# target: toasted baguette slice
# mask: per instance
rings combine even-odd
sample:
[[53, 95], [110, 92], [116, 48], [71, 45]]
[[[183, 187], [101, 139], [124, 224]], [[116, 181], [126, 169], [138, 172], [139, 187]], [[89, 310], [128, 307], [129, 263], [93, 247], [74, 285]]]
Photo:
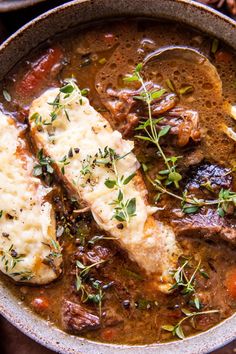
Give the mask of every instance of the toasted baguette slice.
[[[11, 277], [16, 281], [37, 284], [46, 284], [57, 278], [61, 271], [60, 266], [62, 259], [59, 246], [56, 241], [55, 224], [55, 218], [52, 205], [44, 200], [51, 188], [45, 188], [40, 180], [32, 176], [33, 166], [35, 162], [32, 156], [26, 151], [24, 141], [19, 137], [20, 129], [16, 127], [12, 119], [0, 112], [0, 190], [1, 194], [0, 203], [0, 270], [4, 273]], [[57, 258], [53, 252], [59, 253]]]
[[[77, 86], [73, 83], [74, 89], [71, 94], [65, 94], [56, 88], [47, 91], [34, 101], [30, 109], [29, 118], [32, 136], [38, 149], [43, 149], [45, 154], [54, 160], [54, 168], [67, 187], [79, 201], [83, 201], [90, 209], [95, 220], [99, 226], [117, 240], [121, 247], [126, 250], [133, 261], [137, 262], [140, 267], [145, 270], [148, 276], [155, 274], [155, 279], [159, 289], [166, 292], [170, 287], [171, 278], [168, 271], [176, 265], [179, 252], [174, 233], [170, 227], [155, 220], [152, 215], [156, 209], [148, 205], [145, 198], [147, 190], [139, 173], [128, 183], [122, 187], [124, 198], [124, 202], [135, 198], [136, 206], [135, 215], [130, 217], [128, 221], [122, 223], [114, 217], [115, 207], [114, 201], [118, 199], [118, 192], [116, 188], [109, 188], [105, 185], [106, 179], [115, 180], [114, 169], [102, 164], [93, 163], [105, 149], [113, 149], [117, 155], [124, 157], [116, 161], [117, 174], [126, 178], [138, 170], [139, 164], [132, 150], [134, 145], [132, 141], [124, 140], [118, 131], [113, 131], [108, 121], [91, 106], [87, 98], [83, 97]], [[64, 164], [60, 161], [66, 160], [68, 164]], [[52, 106], [52, 102], [58, 102]]]

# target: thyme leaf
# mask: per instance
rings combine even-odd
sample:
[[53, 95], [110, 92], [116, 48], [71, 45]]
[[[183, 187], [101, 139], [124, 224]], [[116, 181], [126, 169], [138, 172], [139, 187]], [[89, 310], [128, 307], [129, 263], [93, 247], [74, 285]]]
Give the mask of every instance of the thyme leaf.
[[4, 98], [7, 102], [11, 102], [11, 96], [7, 90], [5, 88], [2, 92]]

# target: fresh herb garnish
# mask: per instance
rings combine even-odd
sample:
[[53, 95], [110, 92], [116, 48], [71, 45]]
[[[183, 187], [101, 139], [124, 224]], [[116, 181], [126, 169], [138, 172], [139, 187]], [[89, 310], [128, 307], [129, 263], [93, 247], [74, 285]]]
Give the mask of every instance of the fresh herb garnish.
[[219, 40], [215, 38], [214, 38], [212, 42], [211, 49], [211, 53], [214, 54], [217, 52], [219, 45]]
[[24, 257], [24, 255], [22, 255], [18, 254], [14, 248], [13, 244], [12, 243], [8, 250], [2, 250], [1, 249], [0, 254], [2, 254], [1, 261], [4, 262], [4, 267], [6, 272], [15, 268], [18, 263], [23, 261]]
[[221, 189], [219, 193], [217, 207], [218, 214], [222, 217], [224, 217], [227, 212], [230, 205], [231, 204], [233, 204], [235, 208], [236, 204], [236, 193], [232, 191], [224, 189]]
[[51, 239], [49, 244], [43, 242], [43, 244], [49, 247], [50, 251], [50, 253], [44, 258], [43, 263], [49, 266], [54, 270], [56, 270], [55, 261], [57, 259], [62, 257], [61, 249], [60, 245], [56, 240], [52, 239]]
[[126, 199], [125, 196], [124, 187], [135, 177], [135, 172], [127, 176], [122, 175], [122, 176], [119, 175], [117, 167], [117, 162], [122, 159], [126, 157], [130, 152], [129, 152], [122, 156], [118, 155], [115, 150], [106, 146], [103, 150], [99, 149], [99, 152], [93, 157], [90, 155], [86, 156], [88, 157], [82, 161], [82, 168], [79, 172], [84, 176], [88, 175], [90, 177], [92, 170], [95, 166], [104, 166], [110, 168], [114, 173], [114, 178], [107, 178], [104, 183], [107, 188], [117, 190], [117, 198], [113, 200], [110, 204], [114, 206], [114, 213], [112, 218], [114, 218], [118, 221], [123, 222], [129, 222], [131, 218], [135, 216], [136, 208], [136, 198]]
[[0, 210], [0, 219], [3, 215], [3, 210]]
[[70, 119], [68, 111], [68, 107], [70, 103], [76, 99], [78, 99], [81, 104], [82, 104], [82, 97], [87, 95], [88, 91], [88, 89], [86, 89], [80, 90], [76, 84], [74, 79], [69, 79], [65, 80], [65, 85], [60, 88], [59, 93], [56, 97], [53, 102], [48, 102], [48, 103], [53, 109], [50, 115], [51, 120], [48, 122], [44, 121], [43, 125], [50, 125], [56, 120], [58, 116], [61, 112], [65, 114], [67, 120], [70, 122]]
[[124, 268], [123, 270], [122, 268], [122, 274], [124, 274], [124, 276], [128, 276], [127, 277], [135, 279], [140, 281], [145, 279], [144, 278], [141, 274], [139, 274], [128, 269]]
[[92, 237], [88, 242], [88, 244], [93, 245], [99, 241], [102, 240], [110, 240], [112, 239], [113, 240], [117, 238], [113, 237], [108, 237], [101, 235], [96, 235]]
[[179, 182], [182, 178], [181, 174], [176, 170], [176, 162], [179, 157], [167, 157], [164, 152], [160, 144], [160, 140], [169, 133], [171, 127], [167, 125], [158, 131], [156, 125], [164, 118], [153, 119], [152, 114], [152, 110], [151, 105], [153, 101], [160, 98], [167, 91], [164, 89], [154, 89], [148, 90], [146, 85], [141, 75], [142, 65], [140, 62], [136, 67], [133, 75], [128, 77], [124, 78], [124, 81], [129, 82], [137, 81], [140, 83], [142, 90], [138, 96], [134, 96], [134, 98], [145, 102], [148, 108], [148, 119], [144, 120], [136, 129], [145, 133], [144, 135], [137, 135], [136, 138], [153, 143], [157, 148], [159, 154], [162, 158], [167, 169], [162, 171], [163, 173], [161, 179], [166, 178], [166, 185], [174, 184], [176, 188], [179, 188]]
[[31, 280], [34, 276], [34, 274], [30, 271], [19, 271], [21, 272], [17, 272], [9, 273], [9, 275], [15, 277], [19, 277], [20, 275], [20, 280], [23, 281], [27, 281]]
[[7, 102], [10, 102], [11, 100], [11, 96], [8, 91], [4, 89], [2, 92], [3, 94], [3, 96]]
[[29, 120], [34, 122], [36, 126], [42, 126], [40, 125], [44, 124], [42, 117], [38, 112], [36, 112], [31, 116], [30, 116]]
[[124, 175], [120, 176], [117, 169], [117, 161], [128, 155], [126, 154], [123, 156], [119, 156], [112, 148], [105, 147], [104, 151], [99, 151], [100, 156], [95, 163], [100, 164], [110, 165], [115, 175], [114, 179], [107, 178], [105, 182], [106, 187], [110, 189], [114, 189], [118, 191], [117, 198], [110, 203], [110, 204], [114, 206], [114, 211], [113, 218], [121, 222], [129, 222], [131, 217], [135, 217], [136, 207], [136, 198], [127, 199], [125, 198], [124, 187], [126, 185], [135, 177], [135, 172], [125, 177]]
[[198, 264], [190, 278], [187, 277], [186, 272], [186, 268], [190, 261], [189, 259], [186, 259], [181, 266], [174, 270], [170, 272], [172, 276], [175, 281], [175, 283], [171, 288], [170, 290], [177, 289], [175, 288], [179, 288], [181, 289], [181, 293], [185, 295], [188, 294], [195, 292], [194, 284], [195, 282], [195, 276], [200, 266], [201, 262], [200, 260]]
[[99, 315], [101, 318], [102, 310], [102, 302], [104, 295], [103, 290], [107, 288], [109, 286], [102, 285], [102, 282], [98, 281], [99, 280], [90, 279], [91, 284], [94, 289], [97, 290], [97, 293], [89, 293], [86, 287], [85, 281], [91, 269], [105, 262], [105, 260], [102, 260], [92, 264], [88, 266], [86, 266], [81, 262], [78, 259], [76, 262], [76, 291], [81, 292], [81, 301], [84, 302], [91, 301], [97, 304], [98, 304], [99, 311]]
[[191, 312], [186, 309], [181, 309], [181, 310], [185, 316], [185, 317], [180, 320], [176, 325], [163, 325], [162, 328], [164, 330], [172, 333], [173, 336], [177, 336], [178, 338], [183, 339], [185, 338], [185, 335], [182, 326], [183, 322], [187, 321], [185, 320], [190, 320], [194, 321], [195, 317], [202, 315], [206, 315], [210, 314], [219, 313], [219, 310], [212, 310], [196, 312]]
[[194, 90], [193, 86], [189, 85], [184, 85], [186, 86], [182, 86], [179, 90], [178, 93], [181, 95], [186, 95], [193, 92]]
[[52, 239], [51, 239], [49, 244], [47, 243], [43, 243], [50, 248], [50, 252], [48, 256], [46, 257], [58, 258], [62, 256], [61, 252], [61, 248], [59, 243], [56, 240]]
[[99, 64], [103, 65], [107, 62], [106, 58], [102, 57], [104, 58], [102, 58], [98, 60]]
[[43, 149], [40, 149], [37, 154], [38, 161], [39, 163], [34, 166], [33, 171], [33, 175], [36, 177], [49, 174], [53, 174], [54, 170], [52, 166], [52, 164], [54, 161], [49, 157], [44, 155]]
[[154, 300], [155, 301], [151, 300], [145, 299], [141, 298], [143, 299], [137, 299], [139, 300], [135, 301], [135, 306], [140, 310], [148, 310], [154, 307], [158, 307], [158, 302]]
[[210, 200], [201, 199], [187, 195], [187, 192], [185, 192], [181, 195], [178, 195], [172, 192], [165, 187], [158, 178], [153, 181], [147, 176], [149, 181], [159, 192], [157, 200], [159, 200], [161, 194], [167, 194], [181, 201], [182, 211], [188, 214], [194, 213], [198, 212], [201, 207], [206, 206], [217, 206], [217, 211], [220, 217], [224, 217], [228, 210], [229, 206], [233, 204], [234, 207], [236, 207], [236, 193], [227, 189], [221, 189], [217, 198]]
[[171, 91], [175, 93], [176, 91], [175, 85], [174, 84], [172, 80], [171, 79], [167, 79], [166, 82], [166, 84], [170, 90]]
[[83, 176], [90, 175], [92, 172], [92, 157], [93, 156], [89, 155], [82, 161], [82, 167], [80, 171], [80, 172]]
[[61, 171], [64, 176], [65, 172], [65, 166], [69, 165], [70, 164], [69, 155], [65, 155], [61, 160], [58, 161], [60, 162], [58, 162], [61, 167]]

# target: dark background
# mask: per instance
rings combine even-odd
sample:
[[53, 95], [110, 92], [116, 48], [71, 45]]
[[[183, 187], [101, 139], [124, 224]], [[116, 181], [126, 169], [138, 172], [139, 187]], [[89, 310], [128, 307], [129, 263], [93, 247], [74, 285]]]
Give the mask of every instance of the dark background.
[[[0, 354], [56, 354], [36, 343], [24, 335], [5, 320], [4, 318], [0, 317]], [[47, 0], [44, 2], [29, 8], [11, 12], [9, 13], [4, 13], [0, 14], [0, 39], [3, 40], [23, 25], [40, 14], [63, 3], [69, 2], [69, 0]], [[213, 6], [224, 13], [233, 17], [231, 12], [227, 9], [227, 0], [223, 1], [221, 0], [198, 0], [201, 2], [210, 3], [214, 3]], [[213, 353], [215, 354], [236, 354], [236, 341]], [[235, 0], [235, 9], [236, 7], [236, 0]]]

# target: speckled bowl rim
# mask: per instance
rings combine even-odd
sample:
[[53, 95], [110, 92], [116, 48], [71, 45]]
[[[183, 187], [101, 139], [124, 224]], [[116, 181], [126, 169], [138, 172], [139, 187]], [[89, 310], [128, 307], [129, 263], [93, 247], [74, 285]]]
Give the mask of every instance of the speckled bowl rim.
[[[60, 6], [40, 16], [23, 27], [0, 46], [0, 78], [4, 77], [12, 66], [33, 48], [54, 35], [76, 25], [104, 18], [126, 16], [140, 16], [156, 18], [161, 18], [178, 21], [188, 24], [209, 34], [215, 36], [229, 44], [236, 50], [236, 22], [221, 14], [201, 4], [188, 0], [121, 0], [117, 1], [107, 0], [76, 0]], [[38, 317], [15, 298], [7, 287], [1, 281], [0, 294], [0, 313], [15, 326], [24, 333], [39, 343], [59, 353], [68, 354], [107, 354], [130, 353], [141, 354], [145, 353], [152, 354], [156, 353], [163, 354], [200, 354], [207, 353], [226, 344], [236, 338], [236, 314], [220, 324], [205, 332], [192, 337], [187, 338], [182, 341], [176, 341], [168, 343], [139, 346], [115, 345], [94, 342], [65, 333], [55, 327], [50, 323]]]
[[[46, 0], [8, 0], [4, 0], [0, 2], [0, 13], [13, 11], [29, 7], [37, 4], [44, 1], [48, 1]], [[49, 1], [51, 0], [47, 0]]]

